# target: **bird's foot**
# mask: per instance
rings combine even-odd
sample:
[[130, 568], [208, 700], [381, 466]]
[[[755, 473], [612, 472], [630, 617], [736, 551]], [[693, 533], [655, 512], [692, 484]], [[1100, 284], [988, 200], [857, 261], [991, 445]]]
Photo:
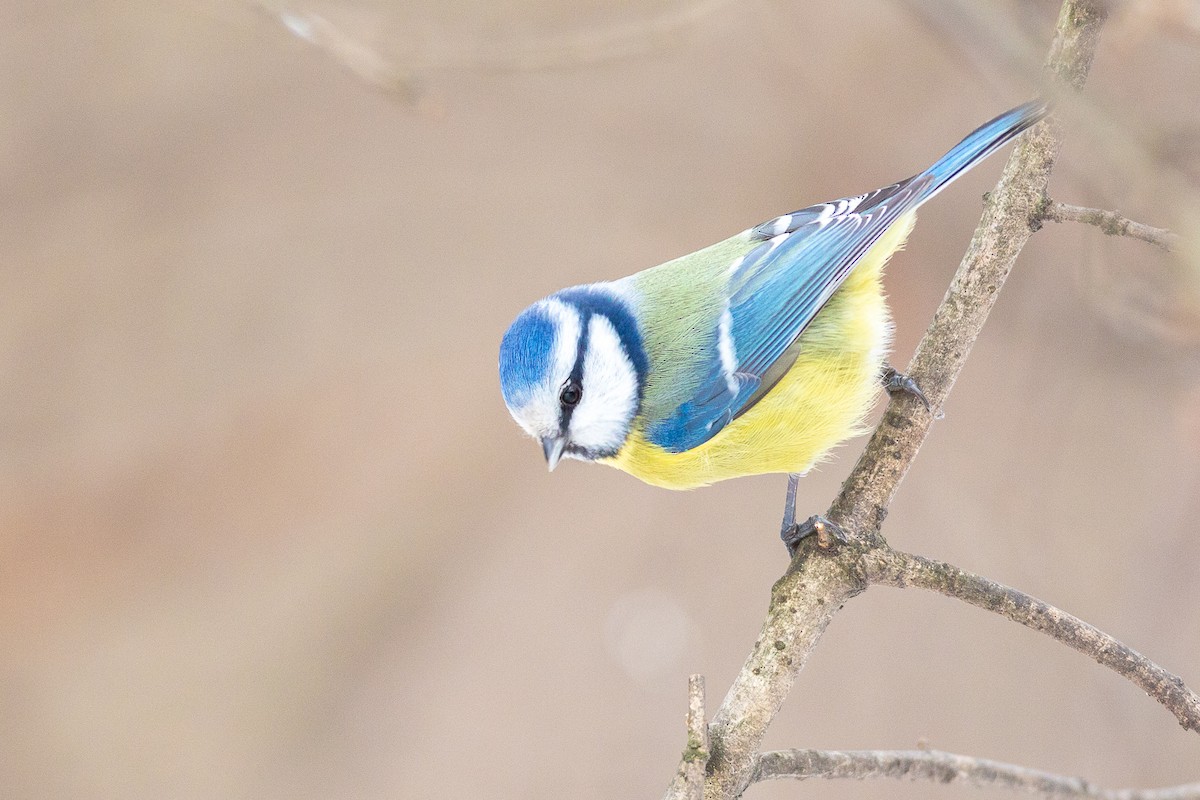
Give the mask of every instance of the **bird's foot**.
[[830, 548], [835, 540], [842, 544], [847, 544], [849, 539], [845, 531], [838, 525], [819, 515], [815, 515], [808, 518], [805, 522], [798, 524], [792, 524], [790, 528], [782, 532], [781, 537], [787, 547], [789, 554], [794, 557], [803, 539], [815, 535], [818, 548], [826, 549]]
[[927, 411], [931, 411], [931, 406], [928, 400], [916, 382], [909, 376], [900, 372], [888, 364], [884, 364], [880, 374], [881, 381], [886, 391], [891, 395], [898, 393], [904, 393], [915, 397], [923, 404]]
[[812, 516], [798, 525], [795, 520], [795, 504], [799, 481], [801, 474], [789, 474], [784, 513], [781, 528], [781, 538], [787, 548], [790, 557], [794, 558], [801, 542], [810, 536], [816, 536], [817, 546], [825, 550], [832, 546], [834, 539], [843, 544], [848, 543], [848, 537], [841, 527], [819, 515]]

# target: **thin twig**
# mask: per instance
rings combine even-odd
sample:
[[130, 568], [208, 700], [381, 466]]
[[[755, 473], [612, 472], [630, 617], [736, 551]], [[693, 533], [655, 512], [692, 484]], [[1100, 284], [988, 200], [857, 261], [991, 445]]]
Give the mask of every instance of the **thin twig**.
[[686, 719], [687, 735], [687, 745], [683, 753], [679, 772], [676, 780], [680, 797], [686, 800], [703, 800], [706, 768], [709, 756], [709, 742], [706, 712], [705, 685], [704, 676], [697, 674], [689, 676], [688, 693], [689, 701]]
[[1126, 678], [1164, 706], [1186, 730], [1200, 732], [1200, 698], [1186, 686], [1180, 678], [1116, 639], [1068, 613], [1020, 591], [945, 563], [888, 548], [879, 548], [865, 554], [862, 562], [866, 580], [871, 584], [897, 587], [918, 586], [993, 612], [1054, 638]]
[[899, 751], [830, 751], [798, 749], [766, 752], [758, 756], [752, 778], [754, 782], [774, 779], [843, 778], [858, 779], [883, 778], [906, 778], [910, 780], [926, 780], [944, 784], [963, 783], [979, 787], [1000, 787], [1039, 795], [1090, 798], [1097, 800], [1200, 800], [1200, 782], [1157, 789], [1105, 789], [1092, 786], [1081, 778], [1064, 776], [1000, 762], [933, 750]]
[[1180, 236], [1166, 229], [1158, 228], [1134, 221], [1116, 212], [1061, 203], [1047, 198], [1044, 202], [1044, 209], [1035, 217], [1036, 221], [1047, 220], [1055, 222], [1080, 222], [1098, 227], [1108, 235], [1130, 237], [1149, 243], [1169, 252], [1177, 247]]

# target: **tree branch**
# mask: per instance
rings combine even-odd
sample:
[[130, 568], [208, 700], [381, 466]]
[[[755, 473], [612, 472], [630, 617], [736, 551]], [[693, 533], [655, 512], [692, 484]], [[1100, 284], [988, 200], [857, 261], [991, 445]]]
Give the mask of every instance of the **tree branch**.
[[752, 775], [752, 782], [777, 779], [838, 778], [864, 779], [875, 778], [903, 778], [941, 783], [964, 783], [979, 787], [1001, 787], [1039, 795], [1090, 798], [1097, 800], [1200, 800], [1200, 783], [1157, 789], [1104, 789], [1093, 786], [1081, 778], [1063, 776], [1000, 762], [933, 750], [901, 751], [829, 751], [796, 749], [767, 752], [758, 756]]
[[[829, 518], [850, 534], [851, 542], [822, 558], [811, 541], [802, 546], [783, 577], [773, 587], [770, 607], [757, 641], [709, 727], [711, 748], [705, 792], [707, 800], [738, 797], [749, 784], [760, 742], [808, 657], [835, 614], [849, 598], [867, 588], [859, 560], [871, 550], [886, 546], [879, 530], [894, 492], [914, 459], [964, 363], [1017, 256], [1032, 233], [1031, 224], [1042, 200], [1061, 139], [1057, 125], [1051, 120], [1037, 125], [1020, 139], [989, 202], [969, 248], [907, 372], [922, 388], [934, 409], [931, 414], [906, 397], [894, 397], [881, 422], [831, 508]], [[1051, 94], [1081, 89], [1090, 67], [1106, 12], [1097, 0], [1064, 0], [1046, 66]], [[680, 787], [673, 783], [665, 797], [680, 798]]]
[[865, 579], [871, 584], [897, 587], [918, 586], [996, 613], [1057, 640], [1128, 679], [1169, 710], [1186, 730], [1200, 733], [1200, 698], [1187, 687], [1180, 678], [1116, 639], [1068, 613], [1020, 591], [945, 563], [887, 548], [879, 548], [865, 554], [863, 560]]
[[1043, 208], [1036, 218], [1037, 222], [1044, 220], [1056, 222], [1080, 222], [1098, 227], [1110, 236], [1125, 236], [1149, 243], [1169, 252], [1177, 247], [1180, 236], [1166, 229], [1157, 228], [1131, 220], [1116, 212], [1070, 205], [1046, 198], [1043, 203]]
[[[773, 587], [768, 615], [750, 654], [709, 726], [711, 746], [705, 797], [710, 800], [738, 797], [748, 784], [754, 756], [766, 731], [815, 645], [836, 613], [849, 598], [866, 588], [850, 561], [841, 556], [860, 545], [853, 543], [833, 558], [805, 557], [813, 548], [805, 546], [786, 574]], [[669, 792], [667, 798], [679, 797]]]

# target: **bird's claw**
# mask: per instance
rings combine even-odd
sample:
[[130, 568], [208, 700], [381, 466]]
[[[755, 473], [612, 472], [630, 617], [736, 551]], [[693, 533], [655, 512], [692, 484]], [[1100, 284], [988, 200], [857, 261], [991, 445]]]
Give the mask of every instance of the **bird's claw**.
[[881, 380], [886, 391], [891, 395], [898, 393], [904, 393], [915, 397], [923, 404], [927, 411], [931, 411], [931, 406], [928, 400], [916, 382], [912, 378], [890, 366], [885, 366], [881, 373]]
[[842, 544], [847, 544], [849, 539], [845, 531], [838, 525], [819, 515], [813, 515], [802, 523], [793, 525], [782, 533], [781, 537], [788, 549], [789, 555], [794, 557], [803, 539], [815, 535], [817, 546], [823, 549], [829, 549], [833, 544], [834, 540]]

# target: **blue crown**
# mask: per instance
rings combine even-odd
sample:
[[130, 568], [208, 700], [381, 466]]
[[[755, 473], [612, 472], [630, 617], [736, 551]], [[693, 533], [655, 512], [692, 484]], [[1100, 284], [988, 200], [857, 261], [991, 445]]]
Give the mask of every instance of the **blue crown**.
[[556, 326], [544, 310], [535, 305], [522, 312], [507, 330], [501, 342], [499, 357], [499, 368], [501, 387], [506, 404], [516, 406], [521, 404], [533, 388], [543, 381], [550, 366], [550, 361], [557, 337]]

